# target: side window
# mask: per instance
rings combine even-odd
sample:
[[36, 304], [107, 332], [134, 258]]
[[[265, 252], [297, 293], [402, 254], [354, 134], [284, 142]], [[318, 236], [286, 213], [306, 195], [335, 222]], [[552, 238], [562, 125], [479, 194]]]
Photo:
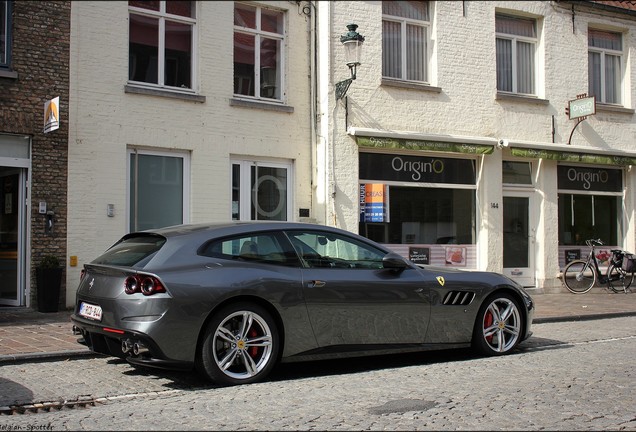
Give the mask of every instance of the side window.
[[11, 13], [12, 1], [0, 0], [0, 68], [4, 68], [6, 69], [10, 68], [10, 64], [11, 56], [10, 58], [11, 46]]
[[312, 268], [322, 267], [335, 268], [381, 269], [383, 265], [382, 260], [386, 253], [382, 251], [355, 239], [328, 232], [314, 231], [287, 231], [292, 244], [300, 256], [304, 266]]
[[279, 235], [271, 233], [263, 233], [247, 236], [230, 238], [214, 241], [209, 243], [200, 251], [200, 255], [223, 259], [247, 261], [278, 265], [291, 266], [300, 266], [296, 253], [289, 245], [288, 241], [283, 237]]
[[194, 55], [193, 51], [196, 27], [196, 1], [141, 1], [129, 0], [129, 81], [144, 83], [161, 87], [170, 87], [182, 89], [193, 89], [194, 74], [193, 61]]
[[234, 95], [265, 99], [282, 100], [282, 85], [283, 53], [281, 48], [285, 46], [284, 31], [284, 12], [241, 3], [235, 3], [234, 10]]
[[411, 81], [428, 81], [427, 51], [429, 46], [430, 34], [429, 1], [382, 1], [382, 75], [386, 77]]
[[621, 96], [622, 92], [622, 37], [621, 33], [593, 29], [589, 29], [588, 34], [588, 44], [589, 92], [590, 96], [595, 96], [599, 102], [613, 104], [621, 104], [622, 100]]
[[499, 14], [495, 16], [496, 26], [496, 60], [497, 90], [511, 93], [535, 95], [536, 67], [537, 33], [536, 20]]

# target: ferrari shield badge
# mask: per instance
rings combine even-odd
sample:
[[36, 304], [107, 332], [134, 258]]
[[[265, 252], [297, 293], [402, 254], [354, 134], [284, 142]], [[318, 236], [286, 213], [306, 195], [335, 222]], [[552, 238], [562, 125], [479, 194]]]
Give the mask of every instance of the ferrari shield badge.
[[436, 278], [438, 282], [441, 286], [444, 286], [445, 282], [445, 281], [444, 277], [440, 276], [437, 276]]

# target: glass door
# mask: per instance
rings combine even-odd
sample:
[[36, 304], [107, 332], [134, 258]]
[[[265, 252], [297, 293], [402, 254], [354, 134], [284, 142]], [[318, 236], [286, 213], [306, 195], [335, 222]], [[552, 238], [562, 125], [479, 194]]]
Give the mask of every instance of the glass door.
[[531, 216], [531, 193], [505, 193], [503, 199], [503, 270], [505, 274], [526, 287], [535, 287], [534, 249], [535, 243], [535, 228]]
[[25, 227], [24, 205], [25, 201], [25, 174], [26, 170], [17, 168], [0, 167], [0, 305], [20, 306], [24, 290], [24, 275], [25, 253], [24, 249], [25, 243], [24, 239]]

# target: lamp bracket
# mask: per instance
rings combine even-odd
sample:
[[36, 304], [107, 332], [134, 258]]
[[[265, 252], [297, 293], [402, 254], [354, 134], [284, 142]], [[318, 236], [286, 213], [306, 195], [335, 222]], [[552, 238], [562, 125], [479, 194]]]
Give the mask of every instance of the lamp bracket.
[[335, 88], [336, 100], [338, 100], [344, 97], [347, 92], [349, 87], [354, 79], [350, 78], [339, 82], [335, 84]]

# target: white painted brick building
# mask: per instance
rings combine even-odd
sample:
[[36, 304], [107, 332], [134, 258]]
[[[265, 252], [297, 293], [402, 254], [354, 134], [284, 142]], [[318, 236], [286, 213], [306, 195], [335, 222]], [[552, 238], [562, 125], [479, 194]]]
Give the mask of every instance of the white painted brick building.
[[[318, 2], [319, 43], [329, 42], [330, 48], [320, 46], [320, 134], [318, 144], [318, 201], [324, 201], [325, 222], [368, 236], [431, 264], [505, 272], [525, 285], [546, 291], [563, 290], [559, 276], [568, 259], [588, 254], [583, 239], [600, 237], [607, 246], [635, 251], [634, 215], [636, 178], [632, 165], [636, 160], [635, 81], [636, 11], [630, 2], [504, 1], [457, 1], [415, 2], [403, 7], [397, 2], [366, 1], [362, 2]], [[361, 64], [345, 98], [336, 101], [333, 84], [348, 77], [339, 36], [350, 22], [359, 25], [357, 31], [365, 37]], [[360, 186], [385, 188], [373, 193], [383, 195], [385, 216], [365, 222], [358, 197], [364, 196]], [[580, 123], [564, 114], [569, 102], [584, 94], [596, 96], [596, 112]], [[417, 177], [404, 177], [405, 170], [421, 167]], [[405, 58], [413, 64], [400, 63]]]
[[[194, 223], [256, 217], [249, 214], [256, 200], [259, 204], [257, 213], [266, 217], [311, 220], [312, 213], [311, 57], [311, 20], [305, 4], [277, 1], [240, 4], [235, 15], [235, 2], [169, 2], [156, 2], [162, 9], [140, 2], [88, 2], [72, 2], [70, 71], [71, 75], [69, 133], [69, 207], [68, 229], [67, 306], [73, 305], [82, 264], [95, 258], [128, 231], [158, 224]], [[246, 70], [245, 75], [234, 74], [233, 60]], [[265, 191], [256, 199], [253, 194], [255, 184]], [[267, 76], [266, 68], [273, 68], [276, 76]], [[267, 93], [266, 85], [273, 84], [273, 93]]]

